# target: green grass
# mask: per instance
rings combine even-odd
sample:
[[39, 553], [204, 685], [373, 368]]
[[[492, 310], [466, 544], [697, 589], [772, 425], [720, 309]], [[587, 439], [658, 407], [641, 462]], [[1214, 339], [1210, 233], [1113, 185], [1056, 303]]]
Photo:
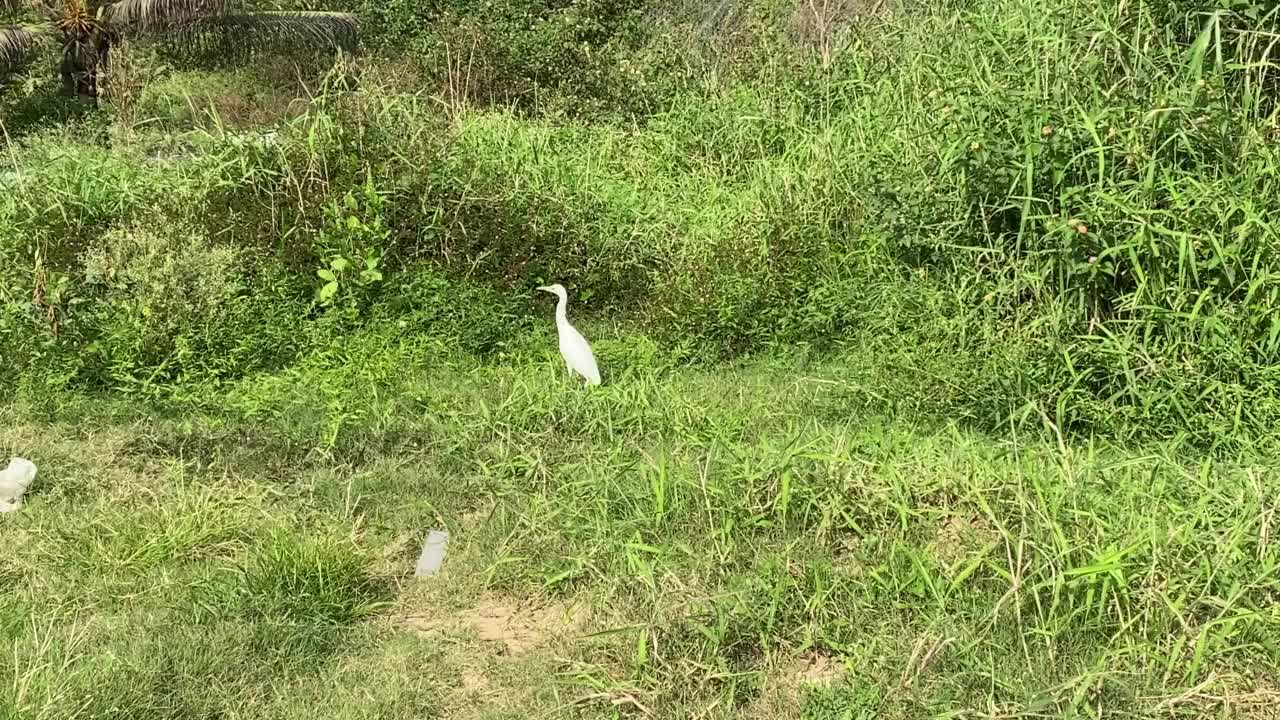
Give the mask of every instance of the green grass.
[[[16, 717], [295, 717], [321, 702], [333, 717], [602, 717], [646, 711], [654, 717], [922, 717], [964, 708], [976, 716], [1268, 717], [1280, 665], [1274, 466], [1250, 457], [1201, 459], [1178, 444], [1125, 448], [1060, 440], [1054, 433], [992, 437], [949, 424], [927, 426], [860, 406], [846, 367], [760, 360], [703, 371], [603, 364], [614, 380], [592, 391], [565, 382], [546, 332], [527, 340], [539, 350], [501, 364], [434, 363], [411, 346], [394, 353], [369, 336], [350, 341], [352, 356], [369, 343], [382, 349], [373, 364], [341, 356], [245, 383], [200, 408], [150, 408], [88, 395], [6, 408], [0, 449], [32, 456], [42, 469], [27, 509], [0, 522], [0, 545], [9, 548], [0, 621], [11, 650], [0, 708]], [[426, 581], [411, 578], [414, 554], [429, 527], [447, 527], [453, 536], [445, 574]], [[484, 628], [484, 617], [525, 628], [510, 648]], [[638, 342], [597, 328], [598, 345]]]
[[[907, 3], [832, 35], [798, 3], [743, 0], [715, 21], [694, 3], [591, 2], [381, 3], [347, 2], [388, 21], [369, 42], [410, 55], [365, 58], [325, 77], [319, 64], [266, 63], [209, 72], [168, 65], [160, 51], [117, 49], [116, 96], [97, 112], [48, 99], [48, 69], [34, 66], [0, 96], [0, 451], [33, 458], [41, 472], [27, 507], [0, 523], [0, 718], [725, 718], [1276, 718], [1280, 700], [1280, 495], [1274, 477], [1280, 403], [1280, 268], [1274, 10], [1259, 2], [1022, 0]], [[552, 281], [570, 287], [572, 319], [592, 340], [606, 383], [590, 391], [565, 379], [545, 297], [531, 288]], [[429, 528], [453, 534], [444, 574], [415, 581], [412, 561]]]

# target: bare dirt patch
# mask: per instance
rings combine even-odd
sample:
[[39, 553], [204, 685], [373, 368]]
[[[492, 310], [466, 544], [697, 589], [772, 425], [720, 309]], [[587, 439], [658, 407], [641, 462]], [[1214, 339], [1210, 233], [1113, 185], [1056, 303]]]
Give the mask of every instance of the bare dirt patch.
[[498, 645], [501, 654], [516, 655], [565, 639], [579, 631], [587, 619], [585, 608], [557, 603], [523, 603], [497, 596], [487, 596], [470, 608], [442, 617], [408, 615], [403, 617], [400, 624], [411, 631], [426, 634], [461, 631], [472, 634], [482, 641]]
[[934, 555], [946, 565], [952, 567], [996, 539], [996, 535], [983, 518], [953, 515], [946, 518], [937, 531], [930, 545]]
[[837, 658], [823, 651], [810, 651], [797, 656], [779, 658], [772, 668], [766, 672], [762, 685], [761, 695], [746, 710], [746, 717], [775, 719], [797, 717], [806, 687], [831, 685], [839, 681], [844, 675], [844, 668]]
[[458, 670], [457, 683], [448, 701], [451, 709], [448, 715], [459, 719], [489, 717], [492, 710], [499, 708], [513, 716], [542, 716], [552, 710], [528, 680], [532, 677], [545, 677], [568, 643], [582, 633], [589, 616], [586, 606], [539, 600], [524, 600], [496, 594], [485, 594], [468, 606], [452, 609], [426, 610], [436, 603], [429, 603], [421, 610], [393, 618], [394, 627], [428, 638], [438, 638], [444, 642], [448, 663]]
[[843, 669], [835, 659], [828, 654], [820, 652], [809, 652], [797, 658], [794, 666], [787, 668], [799, 685], [823, 685], [833, 683], [843, 675]]

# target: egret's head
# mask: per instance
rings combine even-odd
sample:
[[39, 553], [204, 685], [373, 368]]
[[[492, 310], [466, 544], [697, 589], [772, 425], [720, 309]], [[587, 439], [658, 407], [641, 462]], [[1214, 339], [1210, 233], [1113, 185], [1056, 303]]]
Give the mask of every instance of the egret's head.
[[541, 286], [536, 289], [553, 294], [562, 299], [568, 298], [565, 288], [559, 283], [546, 286]]

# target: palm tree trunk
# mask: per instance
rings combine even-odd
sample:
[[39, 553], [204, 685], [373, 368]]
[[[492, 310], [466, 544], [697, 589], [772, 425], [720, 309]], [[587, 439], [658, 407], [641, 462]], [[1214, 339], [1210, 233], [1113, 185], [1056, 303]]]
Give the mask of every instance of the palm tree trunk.
[[95, 73], [95, 100], [105, 94], [109, 97], [110, 89], [109, 85], [110, 55], [112, 48], [111, 36], [108, 32], [98, 31], [95, 45], [96, 54]]
[[69, 45], [64, 47], [62, 58], [59, 67], [59, 71], [63, 86], [63, 90], [66, 95], [73, 96], [77, 95], [77, 77], [76, 62], [73, 49]]
[[83, 33], [65, 38], [60, 70], [64, 91], [87, 102], [96, 104], [98, 96], [98, 76], [104, 55], [109, 51], [109, 43], [105, 38], [97, 37], [98, 33]]

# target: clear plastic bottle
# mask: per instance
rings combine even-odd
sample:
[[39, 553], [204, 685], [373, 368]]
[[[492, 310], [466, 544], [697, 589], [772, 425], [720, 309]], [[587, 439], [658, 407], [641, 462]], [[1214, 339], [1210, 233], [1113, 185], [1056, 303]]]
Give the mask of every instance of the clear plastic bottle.
[[415, 576], [421, 577], [435, 575], [441, 568], [447, 551], [448, 531], [433, 530], [429, 532], [417, 562]]

